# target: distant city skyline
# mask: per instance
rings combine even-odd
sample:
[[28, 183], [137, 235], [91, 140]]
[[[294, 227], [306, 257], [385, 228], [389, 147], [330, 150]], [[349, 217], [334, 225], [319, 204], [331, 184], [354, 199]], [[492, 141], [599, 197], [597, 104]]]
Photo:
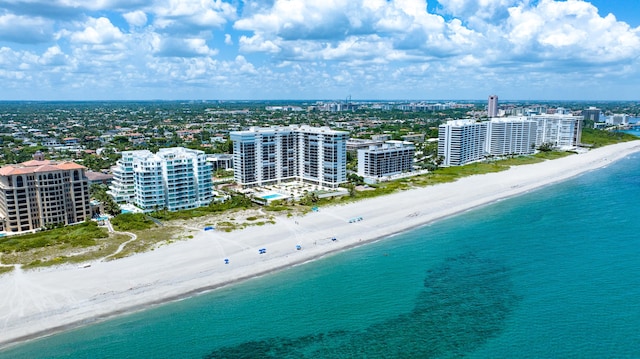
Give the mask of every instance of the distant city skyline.
[[5, 0], [0, 7], [0, 100], [250, 100], [363, 99], [370, 100], [441, 99], [485, 101], [490, 94], [498, 94], [501, 102], [558, 100], [575, 101], [639, 100], [640, 87], [640, 3], [636, 0], [437, 0], [357, 0], [353, 1], [279, 0], [234, 1], [218, 0], [104, 0], [93, 2], [78, 0]]

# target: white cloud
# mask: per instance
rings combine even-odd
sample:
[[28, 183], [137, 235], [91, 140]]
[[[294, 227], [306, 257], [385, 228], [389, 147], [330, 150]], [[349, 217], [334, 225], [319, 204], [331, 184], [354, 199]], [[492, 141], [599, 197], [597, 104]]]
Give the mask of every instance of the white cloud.
[[9, 13], [8, 14], [0, 15], [0, 41], [8, 41], [18, 43], [43, 43], [49, 41], [53, 38], [52, 32], [53, 26], [53, 21], [38, 17], [33, 17], [19, 16]]
[[48, 66], [61, 66], [67, 63], [68, 56], [62, 52], [59, 46], [53, 46], [48, 48], [44, 54], [40, 57], [39, 62], [40, 64]]
[[253, 75], [257, 74], [257, 72], [254, 66], [245, 59], [242, 55], [238, 55], [235, 59], [235, 62], [239, 71], [244, 74], [253, 74]]
[[459, 18], [465, 19], [469, 22], [476, 24], [484, 22], [495, 22], [508, 17], [508, 8], [517, 5], [521, 5], [528, 6], [529, 0], [438, 0], [445, 12]]
[[264, 39], [258, 34], [249, 37], [242, 35], [239, 40], [240, 50], [248, 52], [260, 52], [277, 53], [281, 51], [280, 47], [275, 42], [270, 40]]
[[542, 94], [556, 81], [563, 82], [564, 90], [586, 75], [601, 85], [588, 87], [595, 92], [607, 81], [639, 82], [640, 28], [633, 28], [611, 15], [600, 16], [596, 7], [584, 0], [439, 0], [438, 13], [428, 13], [426, 0], [247, 0], [242, 3], [232, 0], [5, 0], [0, 7], [0, 78], [5, 88], [22, 89], [28, 96], [34, 88], [69, 89], [73, 85], [83, 96], [82, 86], [107, 89], [111, 86], [121, 89], [140, 86], [175, 89], [187, 93], [196, 87], [214, 97], [218, 88], [221, 95], [237, 97], [310, 97], [321, 92], [323, 97], [346, 93], [397, 98], [417, 94], [460, 95], [481, 92], [490, 84], [492, 93], [506, 87]]
[[630, 61], [635, 59], [637, 52], [640, 47], [640, 28], [633, 29], [626, 23], [617, 21], [613, 15], [602, 17], [598, 14], [598, 10], [592, 4], [582, 1], [570, 1], [562, 2], [547, 0], [541, 0], [538, 5], [533, 7], [520, 6], [509, 9], [510, 16], [505, 28], [506, 37], [513, 46], [516, 54], [527, 53], [538, 58], [557, 58], [559, 53], [565, 58], [588, 63], [599, 64], [603, 62]]
[[114, 26], [108, 18], [104, 17], [98, 18], [91, 18], [84, 24], [84, 28], [82, 31], [74, 32], [70, 35], [70, 38], [73, 42], [89, 44], [107, 44], [122, 40], [124, 37], [120, 29]]
[[213, 50], [207, 45], [205, 40], [200, 38], [162, 38], [155, 42], [155, 46], [154, 52], [157, 56], [176, 57], [190, 57], [213, 56], [217, 54], [217, 50]]
[[[321, 2], [310, 0], [291, 2], [284, 0], [276, 0], [271, 8], [263, 8], [235, 22], [234, 27], [240, 30], [252, 31], [253, 35], [241, 38], [241, 50], [248, 52], [263, 52], [278, 53], [281, 58], [309, 59], [318, 57], [332, 60], [354, 58], [372, 58], [377, 57], [379, 61], [396, 60], [421, 57], [425, 60], [450, 56], [461, 52], [460, 46], [472, 47], [481, 36], [472, 30], [467, 28], [457, 19], [447, 23], [440, 15], [427, 13], [425, 0], [397, 0], [393, 1], [377, 0], [360, 0], [347, 2], [330, 0]], [[318, 54], [319, 48], [324, 49]]]
[[144, 26], [147, 22], [147, 17], [144, 11], [137, 10], [135, 11], [134, 11], [123, 14], [123, 16], [129, 25], [129, 26], [134, 27], [139, 27]]
[[154, 27], [168, 31], [176, 31], [193, 33], [205, 29], [220, 28], [230, 20], [235, 19], [236, 15], [236, 8], [232, 4], [218, 0], [207, 1], [197, 0], [163, 0], [155, 3], [149, 10], [155, 14]]

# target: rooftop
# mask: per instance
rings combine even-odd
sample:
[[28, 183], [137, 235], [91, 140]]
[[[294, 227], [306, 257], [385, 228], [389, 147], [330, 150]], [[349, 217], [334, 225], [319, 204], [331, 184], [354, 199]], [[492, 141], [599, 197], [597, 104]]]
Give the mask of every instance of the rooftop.
[[4, 176], [26, 174], [61, 171], [75, 169], [84, 169], [87, 167], [71, 162], [67, 162], [57, 163], [53, 161], [46, 160], [42, 161], [35, 160], [31, 160], [22, 163], [6, 165], [0, 169], [0, 175]]

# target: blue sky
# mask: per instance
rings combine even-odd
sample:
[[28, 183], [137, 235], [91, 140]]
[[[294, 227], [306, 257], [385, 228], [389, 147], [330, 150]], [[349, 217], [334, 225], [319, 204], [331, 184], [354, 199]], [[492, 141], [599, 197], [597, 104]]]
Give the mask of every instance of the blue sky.
[[494, 93], [507, 100], [638, 100], [640, 95], [640, 0], [321, 0], [3, 0], [0, 4], [0, 100], [289, 99], [343, 99], [350, 95], [354, 99], [483, 99]]

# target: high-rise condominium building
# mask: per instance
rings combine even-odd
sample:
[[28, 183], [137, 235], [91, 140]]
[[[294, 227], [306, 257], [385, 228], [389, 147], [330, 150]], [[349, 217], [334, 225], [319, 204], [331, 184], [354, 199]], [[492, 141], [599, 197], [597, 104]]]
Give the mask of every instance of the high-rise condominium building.
[[488, 116], [489, 118], [496, 117], [498, 114], [498, 96], [496, 95], [490, 95], [488, 99]]
[[573, 116], [562, 112], [557, 114], [523, 116], [519, 117], [496, 118], [489, 121], [479, 122], [472, 120], [461, 120], [449, 121], [439, 127], [438, 155], [444, 157], [443, 166], [455, 166], [479, 160], [488, 155], [516, 155], [534, 153], [535, 149], [544, 143], [548, 143], [555, 147], [571, 148], [580, 145], [582, 122], [582, 116]]
[[477, 122], [473, 120], [453, 120], [439, 126], [438, 155], [444, 157], [443, 166], [457, 166], [482, 159], [485, 155], [485, 143], [487, 135], [487, 122]]
[[599, 122], [604, 121], [604, 117], [600, 109], [599, 109], [595, 107], [589, 107], [588, 109], [582, 110], [582, 115], [585, 120], [590, 120], [595, 122]]
[[89, 182], [85, 174], [86, 167], [72, 162], [64, 162], [60, 163], [41, 159], [0, 167], [0, 231], [13, 232], [33, 231], [54, 224], [71, 224], [81, 222], [90, 218]]
[[413, 169], [413, 163], [415, 151], [415, 147], [412, 142], [394, 141], [387, 141], [384, 144], [363, 149], [358, 149], [358, 175], [367, 178], [380, 178], [414, 170]]
[[566, 114], [562, 110], [561, 113], [537, 115], [530, 116], [531, 120], [536, 121], [536, 147], [548, 142], [555, 147], [568, 148], [575, 147], [579, 145], [581, 141], [581, 134], [583, 117]]
[[346, 142], [349, 132], [332, 130], [327, 127], [317, 127], [292, 125], [285, 127], [271, 127], [265, 128], [253, 127], [246, 131], [236, 131], [230, 133], [230, 137], [233, 142], [233, 153], [234, 179], [239, 185], [247, 187], [265, 185], [289, 181], [300, 181], [331, 188], [337, 187], [342, 183], [346, 182]]
[[485, 150], [488, 154], [498, 156], [516, 154], [529, 154], [535, 152], [536, 134], [536, 121], [531, 120], [527, 117], [508, 117], [506, 118], [497, 118], [487, 122], [487, 130], [488, 132]]
[[146, 211], [165, 209], [171, 211], [201, 207], [209, 204], [213, 198], [212, 171], [212, 165], [206, 160], [206, 156], [203, 151], [176, 147], [161, 149], [155, 154], [147, 150], [131, 151], [125, 151], [113, 170], [114, 178], [108, 193], [119, 203], [131, 203]]

